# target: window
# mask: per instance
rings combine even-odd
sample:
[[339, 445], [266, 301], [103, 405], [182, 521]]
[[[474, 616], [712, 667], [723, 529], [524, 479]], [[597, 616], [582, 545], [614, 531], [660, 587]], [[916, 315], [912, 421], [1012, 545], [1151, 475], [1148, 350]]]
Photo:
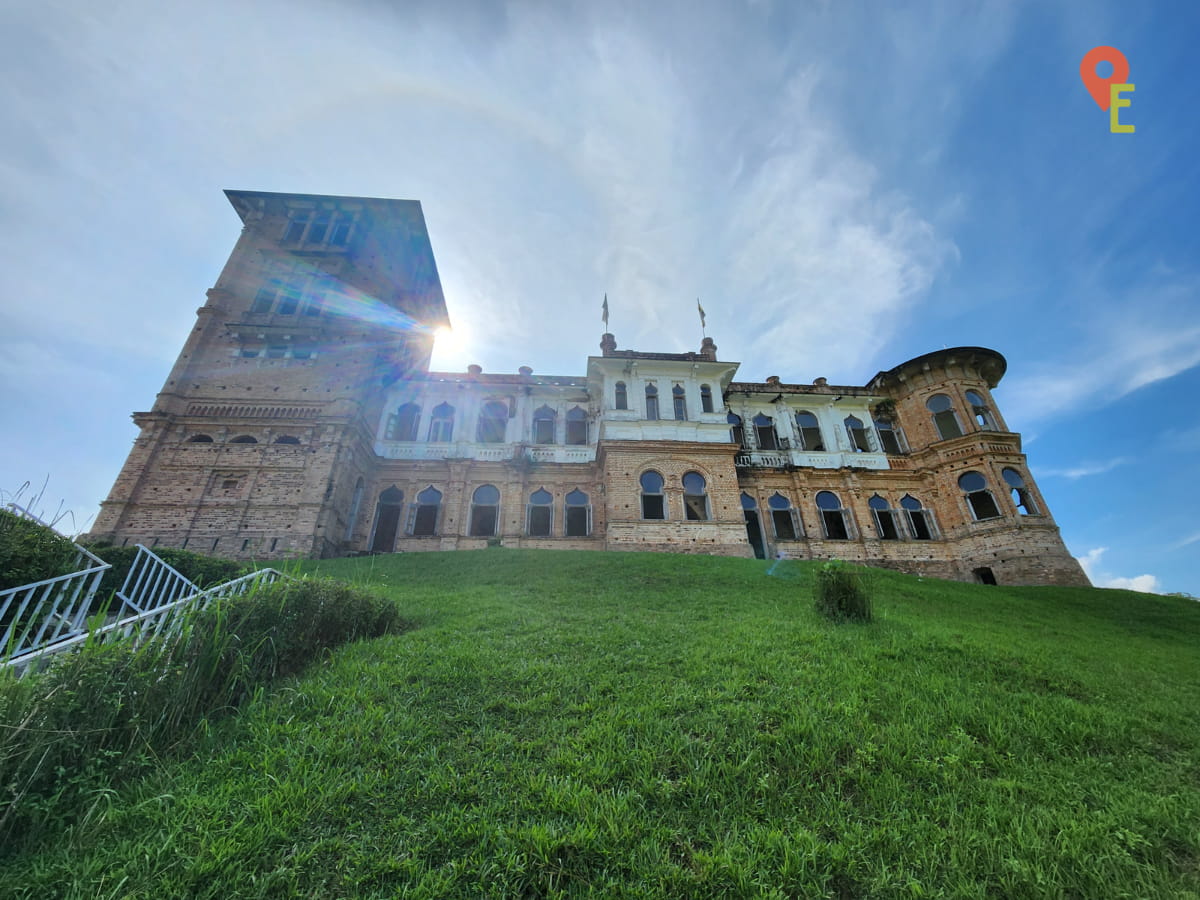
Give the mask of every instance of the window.
[[327, 211], [318, 211], [314, 217], [306, 235], [306, 241], [313, 243], [323, 243], [328, 232], [331, 219], [331, 214]]
[[615, 408], [619, 410], [628, 410], [628, 404], [627, 385], [623, 382], [617, 382], [615, 386]]
[[262, 347], [242, 347], [238, 354], [242, 358], [258, 358], [261, 352]]
[[1013, 504], [1022, 515], [1037, 515], [1041, 513], [1030, 491], [1026, 488], [1023, 478], [1015, 469], [1006, 468], [1002, 470], [1002, 476], [1010, 488]]
[[906, 495], [900, 499], [900, 506], [904, 510], [909, 526], [910, 532], [914, 540], [933, 540], [935, 532], [931, 511], [923, 509], [920, 501], [910, 495]]
[[891, 420], [876, 418], [874, 423], [883, 451], [888, 454], [895, 455], [900, 455], [906, 452], [902, 434], [896, 425]]
[[432, 443], [445, 443], [453, 441], [455, 408], [447, 403], [442, 403], [432, 410], [428, 441]]
[[477, 429], [477, 441], [481, 443], [503, 443], [505, 439], [505, 433], [508, 416], [508, 409], [505, 403], [498, 401], [490, 401], [484, 405], [479, 418]]
[[473, 494], [472, 499], [468, 532], [470, 536], [486, 537], [495, 536], [499, 518], [498, 514], [500, 495], [499, 491], [494, 485], [486, 484], [476, 489]]
[[843, 421], [852, 449], [856, 452], [872, 452], [873, 448], [869, 439], [868, 431], [863, 422], [855, 416], [849, 416]]
[[192, 443], [213, 443], [213, 438], [207, 434], [195, 434], [188, 438], [187, 442]]
[[291, 211], [282, 239], [284, 243], [326, 244], [339, 247], [346, 246], [353, 229], [354, 221], [354, 214], [345, 211], [296, 209]]
[[798, 519], [797, 512], [791, 505], [787, 498], [776, 492], [768, 500], [776, 540], [797, 540], [802, 534]]
[[320, 293], [315, 293], [307, 295], [303, 311], [303, 315], [313, 317], [320, 316], [324, 305], [324, 294]]
[[744, 448], [746, 444], [742, 418], [731, 412], [727, 416], [727, 422], [731, 427], [731, 441], [739, 446]]
[[544, 405], [534, 412], [533, 421], [533, 443], [538, 444], [555, 444], [556, 412], [548, 406]]
[[645, 393], [646, 409], [645, 418], [648, 420], [659, 420], [658, 392], [657, 387], [653, 384], [647, 384]]
[[257, 444], [258, 440], [254, 437], [250, 435], [240, 435], [231, 439], [229, 443], [238, 444]]
[[846, 516], [846, 512], [841, 506], [839, 498], [833, 493], [828, 491], [821, 491], [816, 496], [816, 504], [820, 512], [825, 538], [835, 540], [848, 540], [850, 536]]
[[685, 421], [687, 418], [685, 390], [681, 385], [675, 384], [672, 391], [674, 418], [678, 421]]
[[711, 414], [714, 410], [713, 405], [713, 399], [711, 386], [707, 384], [703, 384], [700, 389], [702, 412]]
[[641, 475], [640, 482], [642, 493], [642, 519], [662, 520], [666, 518], [665, 509], [665, 499], [663, 495], [664, 480], [661, 475], [653, 471], [647, 471]]
[[899, 540], [900, 536], [897, 520], [897, 512], [889, 507], [888, 501], [876, 493], [868, 501], [868, 505], [871, 509], [879, 538], [885, 540]]
[[566, 444], [571, 445], [586, 445], [588, 441], [588, 428], [587, 413], [581, 408], [577, 406], [569, 410], [566, 417]]
[[772, 418], [760, 413], [753, 420], [755, 438], [758, 448], [764, 450], [773, 450], [778, 449], [778, 442]]
[[275, 438], [274, 443], [282, 445], [298, 445], [301, 443], [298, 437], [286, 435], [282, 435]]
[[950, 398], [944, 394], [937, 394], [930, 397], [926, 404], [927, 408], [933, 415], [933, 419], [940, 441], [962, 436], [963, 431]]
[[276, 291], [274, 287], [268, 286], [258, 290], [254, 300], [249, 311], [252, 314], [266, 314], [270, 312], [274, 305], [276, 297]]
[[552, 495], [544, 489], [539, 489], [532, 494], [527, 505], [527, 535], [544, 537], [552, 535]]
[[286, 357], [288, 348], [286, 345], [268, 345], [266, 354], [267, 358], [276, 359], [281, 359]]
[[442, 493], [432, 486], [428, 487], [417, 495], [417, 502], [410, 506], [408, 528], [409, 534], [418, 537], [436, 535], [437, 531]]
[[294, 279], [285, 284], [280, 294], [279, 302], [276, 311], [277, 315], [295, 315], [303, 292], [303, 281], [299, 279]]
[[807, 411], [801, 411], [796, 414], [796, 423], [801, 443], [803, 449], [812, 452], [823, 452], [825, 448], [818, 420], [815, 415]]
[[693, 521], [705, 521], [709, 519], [708, 502], [705, 479], [698, 472], [689, 472], [683, 476], [682, 481], [684, 492], [683, 499], [686, 519]]
[[289, 220], [285, 229], [284, 235], [282, 241], [289, 243], [297, 243], [301, 241], [304, 235], [311, 213], [309, 210], [293, 210], [289, 215]]
[[389, 553], [394, 551], [403, 504], [403, 492], [393, 485], [381, 493], [377, 505], [373, 538], [371, 542], [371, 551]]
[[576, 488], [566, 495], [565, 506], [566, 536], [571, 537], [577, 536], [581, 537], [590, 535], [591, 529], [591, 512], [588, 495]]
[[997, 430], [990, 410], [985, 400], [977, 393], [973, 391], [967, 391], [965, 396], [972, 409], [972, 415], [976, 423], [981, 430]]
[[1001, 513], [983, 475], [977, 472], [972, 471], [963, 474], [958, 481], [959, 488], [963, 490], [974, 520], [981, 520], [999, 517]]
[[413, 403], [408, 403], [399, 407], [395, 413], [389, 416], [385, 433], [385, 440], [398, 441], [416, 441], [421, 409], [421, 407]]

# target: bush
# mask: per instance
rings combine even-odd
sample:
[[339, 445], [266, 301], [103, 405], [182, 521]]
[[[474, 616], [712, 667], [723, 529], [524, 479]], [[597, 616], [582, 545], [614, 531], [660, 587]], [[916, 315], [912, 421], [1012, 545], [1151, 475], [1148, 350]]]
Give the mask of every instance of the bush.
[[50, 528], [16, 515], [8, 510], [0, 510], [0, 591], [68, 574], [77, 570], [78, 551], [71, 541]]
[[44, 672], [19, 680], [0, 670], [0, 846], [15, 851], [17, 834], [36, 839], [41, 832], [77, 821], [108, 788], [144, 770], [165, 752], [186, 744], [199, 724], [236, 708], [276, 677], [296, 673], [326, 650], [345, 642], [408, 630], [394, 603], [335, 582], [320, 580], [290, 580], [215, 602], [209, 609], [192, 614], [174, 635], [135, 647], [128, 641], [89, 644], [78, 652], [62, 655]]
[[860, 573], [838, 561], [830, 561], [821, 566], [817, 573], [816, 588], [816, 607], [823, 615], [837, 622], [852, 621], [867, 622], [872, 620], [871, 603]]

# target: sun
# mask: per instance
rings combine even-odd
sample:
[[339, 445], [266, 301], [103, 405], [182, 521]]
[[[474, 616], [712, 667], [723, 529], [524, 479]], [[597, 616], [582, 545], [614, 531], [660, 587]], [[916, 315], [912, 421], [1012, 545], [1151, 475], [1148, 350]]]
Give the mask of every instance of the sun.
[[464, 328], [454, 329], [444, 326], [436, 329], [433, 334], [434, 340], [433, 358], [438, 362], [434, 364], [443, 367], [448, 366], [462, 368], [466, 366], [463, 360], [467, 350], [467, 336]]

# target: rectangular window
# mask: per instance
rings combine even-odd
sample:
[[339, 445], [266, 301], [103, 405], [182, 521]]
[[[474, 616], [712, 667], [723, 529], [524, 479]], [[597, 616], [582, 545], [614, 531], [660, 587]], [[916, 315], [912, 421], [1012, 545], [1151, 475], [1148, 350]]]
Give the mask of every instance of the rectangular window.
[[821, 510], [826, 538], [836, 540], [849, 540], [849, 535], [843, 510]]
[[352, 221], [343, 217], [339, 219], [334, 228], [330, 243], [337, 246], [344, 246], [348, 243], [348, 239], [352, 225]]
[[674, 408], [674, 418], [679, 421], [684, 421], [687, 419], [685, 397], [677, 395], [673, 398]]
[[932, 540], [933, 536], [928, 514], [925, 510], [912, 510], [907, 512], [908, 519], [910, 527], [910, 532], [915, 540]]
[[793, 510], [788, 509], [784, 510], [772, 510], [771, 514], [776, 540], [798, 540], [798, 535], [795, 521], [793, 517]]
[[330, 213], [319, 213], [310, 228], [307, 237], [307, 242], [314, 243], [320, 243], [324, 242], [330, 223]]
[[880, 538], [884, 540], [899, 540], [900, 537], [895, 519], [895, 514], [893, 510], [876, 509], [872, 510], [876, 521], [877, 529]]
[[897, 433], [892, 429], [879, 429], [878, 432], [883, 449], [885, 453], [893, 455], [902, 455], [902, 451]]
[[274, 304], [276, 297], [276, 292], [274, 288], [267, 288], [265, 287], [258, 290], [254, 301], [250, 309], [250, 314], [268, 314], [271, 310]]
[[566, 428], [566, 443], [569, 445], [585, 445], [587, 442], [587, 420], [568, 420]]
[[546, 537], [551, 535], [552, 508], [548, 505], [536, 504], [529, 504], [528, 509], [528, 524], [527, 529], [530, 536]]
[[643, 495], [642, 500], [643, 518], [650, 520], [661, 520], [665, 519], [664, 506], [664, 495]]
[[320, 316], [322, 312], [324, 304], [324, 294], [310, 294], [306, 299], [306, 303], [303, 310], [303, 315], [313, 317]]
[[470, 528], [469, 532], [470, 536], [494, 536], [496, 532], [497, 514], [497, 507], [493, 505], [478, 505], [471, 508]]
[[298, 291], [293, 291], [294, 286], [289, 286], [289, 290], [282, 296], [277, 310], [277, 314], [282, 315], [295, 315], [298, 305]]
[[554, 444], [554, 437], [555, 423], [553, 419], [538, 419], [534, 421], [534, 443], [541, 444]]
[[287, 353], [287, 345], [269, 345], [267, 349], [267, 358], [278, 359], [286, 357]]
[[293, 346], [292, 355], [294, 359], [303, 360], [309, 359], [312, 355], [312, 351], [310, 347], [297, 345], [299, 346]]
[[590, 507], [582, 506], [567, 506], [566, 511], [566, 536], [588, 536], [589, 530]]
[[414, 536], [435, 536], [439, 506], [427, 504], [413, 504], [411, 508], [411, 517], [408, 532]]
[[307, 222], [307, 213], [303, 218], [299, 217], [291, 219], [288, 224], [283, 239], [285, 243], [298, 243], [302, 239]]
[[240, 351], [240, 358], [257, 358], [260, 354], [260, 348], [248, 347], [243, 347]]

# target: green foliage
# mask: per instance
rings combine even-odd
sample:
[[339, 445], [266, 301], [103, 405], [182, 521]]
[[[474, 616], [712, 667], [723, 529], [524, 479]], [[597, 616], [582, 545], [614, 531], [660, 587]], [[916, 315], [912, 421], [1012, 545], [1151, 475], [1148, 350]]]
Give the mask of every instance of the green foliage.
[[18, 516], [7, 510], [0, 510], [0, 591], [68, 574], [76, 570], [76, 564], [79, 554], [72, 542], [52, 529]]
[[298, 672], [327, 649], [355, 640], [399, 631], [406, 627], [394, 603], [328, 580], [286, 581], [221, 601], [190, 617], [174, 637], [133, 647], [128, 642], [94, 643], [56, 660], [49, 670], [19, 680], [0, 672], [0, 842], [37, 835], [42, 828], [81, 820], [97, 797], [106, 796], [112, 786], [151, 766], [158, 756], [189, 740], [196, 726], [244, 703], [273, 678]]
[[[154, 553], [191, 581], [202, 587], [209, 587], [234, 579], [251, 571], [253, 567], [243, 563], [204, 555], [185, 550], [170, 548], [154, 548]], [[85, 545], [88, 550], [112, 566], [105, 572], [98, 591], [99, 596], [107, 598], [122, 586], [137, 553], [137, 547], [117, 547], [110, 544], [97, 543]]]
[[872, 615], [870, 600], [861, 571], [832, 559], [820, 566], [815, 585], [816, 609], [826, 617], [836, 622], [870, 622]]
[[361, 582], [398, 599], [423, 627], [407, 635], [354, 643], [212, 726], [204, 737], [113, 792], [89, 794], [84, 815], [6, 860], [6, 889], [15, 897], [738, 897], [891, 898], [1196, 897], [1200, 892], [1200, 732], [1200, 607], [1186, 600], [1093, 589], [987, 587], [871, 572], [875, 624], [868, 628], [832, 628], [807, 600], [821, 563], [755, 561], [660, 554], [508, 551], [401, 554], [307, 563], [309, 570]]

